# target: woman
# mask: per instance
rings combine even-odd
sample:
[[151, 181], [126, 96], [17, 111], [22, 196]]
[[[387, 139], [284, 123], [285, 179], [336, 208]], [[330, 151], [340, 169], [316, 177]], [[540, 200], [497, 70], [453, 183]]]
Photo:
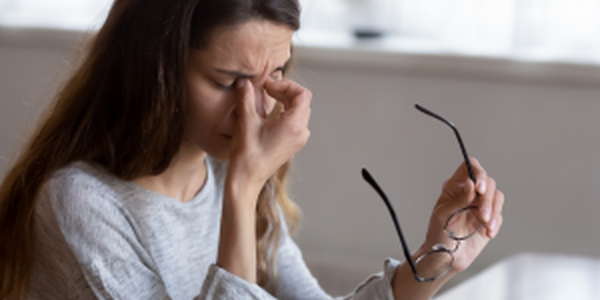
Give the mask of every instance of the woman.
[[[0, 188], [0, 299], [329, 299], [308, 271], [298, 249], [287, 233], [297, 225], [298, 211], [285, 192], [288, 161], [308, 141], [311, 92], [283, 76], [290, 63], [292, 33], [299, 28], [299, 8], [296, 0], [116, 0], [103, 27], [98, 33], [80, 67], [62, 89], [51, 109]], [[422, 250], [440, 242], [440, 222], [452, 208], [478, 202], [486, 228], [479, 231], [474, 243], [462, 246], [450, 274], [428, 284], [415, 281], [408, 266], [388, 259], [383, 273], [373, 276], [347, 297], [351, 299], [429, 299], [450, 276], [466, 268], [500, 227], [503, 197], [477, 161], [473, 162], [478, 184], [471, 183], [463, 165], [447, 183], [432, 218], [429, 233]]]

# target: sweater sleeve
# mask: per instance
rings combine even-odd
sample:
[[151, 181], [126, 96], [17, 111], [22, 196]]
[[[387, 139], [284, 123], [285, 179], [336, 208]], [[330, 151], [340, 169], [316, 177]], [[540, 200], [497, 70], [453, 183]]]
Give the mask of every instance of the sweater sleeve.
[[391, 285], [396, 268], [399, 264], [398, 261], [389, 258], [385, 260], [383, 272], [371, 275], [366, 280], [361, 283], [348, 295], [341, 297], [333, 298], [322, 290], [317, 281], [311, 274], [304, 261], [300, 250], [296, 244], [287, 233], [287, 229], [283, 228], [285, 233], [280, 247], [278, 251], [278, 281], [277, 298], [283, 300], [329, 300], [333, 299], [340, 300], [394, 300]]
[[223, 300], [234, 299], [263, 300], [276, 300], [271, 295], [258, 285], [250, 283], [236, 276], [213, 264], [209, 267], [209, 271], [203, 285], [201, 294], [196, 300], [205, 299]]

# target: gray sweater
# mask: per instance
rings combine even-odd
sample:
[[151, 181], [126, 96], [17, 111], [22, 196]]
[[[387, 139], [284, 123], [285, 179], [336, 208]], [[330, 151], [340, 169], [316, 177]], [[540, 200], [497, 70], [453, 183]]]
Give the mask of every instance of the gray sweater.
[[[30, 286], [29, 299], [124, 299], [128, 300], [175, 299], [303, 299], [311, 300], [332, 299], [320, 287], [305, 265], [300, 250], [287, 233], [287, 227], [281, 228], [283, 234], [278, 252], [278, 287], [273, 296], [257, 285], [249, 283], [220, 268], [216, 264], [220, 226], [223, 185], [228, 166], [208, 157], [207, 161], [208, 175], [206, 184], [194, 199], [186, 203], [152, 192], [133, 183], [120, 180], [93, 164], [81, 162], [74, 163], [56, 172], [43, 187], [38, 198], [34, 220], [35, 246], [34, 268]], [[387, 259], [382, 273], [371, 276], [350, 294], [340, 299], [393, 299], [390, 285], [398, 261]]]

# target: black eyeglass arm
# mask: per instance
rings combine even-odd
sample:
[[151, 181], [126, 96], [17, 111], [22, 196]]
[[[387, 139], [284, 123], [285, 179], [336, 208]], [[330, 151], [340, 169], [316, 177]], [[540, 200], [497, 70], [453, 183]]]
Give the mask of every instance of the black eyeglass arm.
[[374, 179], [366, 169], [367, 168], [362, 168], [362, 173], [363, 179], [369, 183], [375, 190], [383, 200], [393, 220], [398, 236], [399, 236], [404, 255], [412, 270], [415, 277], [418, 281], [422, 281], [418, 275], [416, 265], [402, 233], [395, 211], [386, 195]]
[[465, 163], [467, 167], [470, 178], [476, 184], [476, 179], [474, 175], [470, 161], [465, 147], [459, 132], [452, 122], [423, 107], [418, 104], [415, 104], [415, 108], [424, 113], [436, 119], [437, 119], [446, 124], [452, 129], [455, 134], [459, 144]]

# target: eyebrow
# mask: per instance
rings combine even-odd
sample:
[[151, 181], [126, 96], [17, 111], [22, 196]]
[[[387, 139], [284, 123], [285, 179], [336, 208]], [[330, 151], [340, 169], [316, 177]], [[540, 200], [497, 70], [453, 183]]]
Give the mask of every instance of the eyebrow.
[[[220, 69], [217, 68], [216, 70], [221, 73], [225, 74], [231, 77], [247, 79], [251, 79], [255, 77], [257, 76], [254, 74], [248, 74], [241, 72], [232, 70], [228, 70]], [[291, 60], [291, 58], [287, 60], [283, 66], [277, 68], [272, 72], [280, 71], [285, 72], [285, 71], [289, 65]]]

